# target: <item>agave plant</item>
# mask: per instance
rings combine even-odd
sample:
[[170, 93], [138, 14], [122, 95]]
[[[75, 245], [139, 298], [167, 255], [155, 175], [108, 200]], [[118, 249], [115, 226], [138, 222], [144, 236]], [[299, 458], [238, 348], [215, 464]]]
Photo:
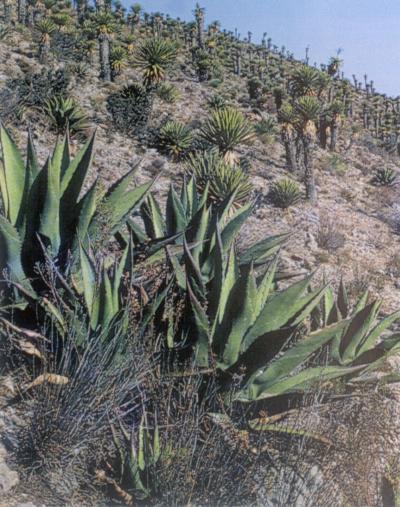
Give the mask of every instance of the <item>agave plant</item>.
[[387, 331], [400, 317], [400, 311], [395, 312], [378, 321], [378, 317], [382, 302], [378, 301], [369, 302], [369, 291], [365, 291], [358, 301], [351, 308], [346, 288], [342, 279], [336, 299], [331, 288], [328, 288], [323, 297], [320, 304], [313, 312], [314, 323], [318, 325], [331, 325], [343, 319], [347, 320], [345, 325], [335, 336], [330, 345], [330, 355], [332, 363], [344, 366], [362, 366], [362, 371], [357, 380], [367, 379], [371, 371], [376, 370], [388, 357], [399, 352], [400, 338], [398, 333], [388, 333]]
[[127, 63], [126, 56], [127, 58], [126, 50], [121, 46], [113, 47], [110, 53], [111, 79], [113, 80], [123, 72], [127, 67]]
[[189, 127], [180, 122], [174, 121], [169, 121], [160, 129], [159, 138], [159, 142], [161, 149], [176, 158], [178, 158], [187, 152], [190, 148], [193, 142], [193, 133]]
[[241, 112], [233, 108], [224, 108], [215, 111], [210, 118], [205, 123], [200, 130], [200, 139], [212, 146], [216, 146], [223, 155], [227, 161], [234, 161], [236, 157], [234, 153], [235, 148], [240, 144], [250, 142], [254, 137], [254, 131], [252, 127]]
[[0, 173], [0, 188], [2, 204], [2, 213], [0, 217], [0, 237], [2, 244], [0, 263], [0, 273], [6, 271], [9, 279], [34, 294], [30, 279], [35, 278], [35, 267], [47, 258], [56, 263], [60, 273], [64, 273], [73, 260], [78, 258], [80, 245], [87, 249], [89, 242], [100, 247], [109, 241], [127, 220], [132, 210], [139, 205], [148, 192], [152, 182], [130, 189], [136, 166], [106, 191], [100, 191], [97, 181], [83, 194], [83, 188], [92, 160], [95, 136], [93, 136], [71, 161], [67, 137], [57, 143], [52, 155], [40, 170], [31, 138], [29, 136], [26, 163], [6, 130], [1, 126], [0, 137], [3, 158]]
[[178, 89], [171, 83], [165, 82], [166, 83], [161, 83], [158, 87], [156, 92], [158, 97], [159, 98], [163, 101], [169, 104], [172, 104], [176, 102], [180, 97], [180, 93]]
[[68, 97], [57, 96], [50, 99], [45, 102], [44, 111], [51, 121], [58, 134], [65, 134], [67, 128], [71, 134], [83, 133], [88, 130], [89, 126], [87, 115], [82, 110], [72, 97]]
[[379, 168], [376, 172], [374, 176], [371, 181], [373, 185], [378, 186], [393, 186], [396, 182], [397, 178], [397, 174], [396, 173], [393, 169], [389, 168]]
[[270, 196], [273, 203], [277, 207], [285, 209], [297, 203], [301, 200], [302, 193], [300, 189], [298, 184], [294, 181], [288, 178], [283, 178], [273, 184], [270, 190]]
[[199, 153], [190, 157], [186, 165], [186, 172], [195, 178], [196, 184], [201, 194], [207, 189], [209, 201], [218, 204], [222, 203], [232, 195], [235, 195], [234, 205], [239, 206], [248, 200], [253, 189], [249, 176], [244, 172], [240, 166], [230, 164], [226, 162], [217, 151], [213, 150], [205, 153]]
[[165, 79], [166, 69], [176, 60], [176, 48], [174, 44], [166, 40], [158, 38], [153, 38], [147, 40], [138, 48], [134, 57], [134, 65], [143, 71], [143, 85], [150, 89], [160, 83]]

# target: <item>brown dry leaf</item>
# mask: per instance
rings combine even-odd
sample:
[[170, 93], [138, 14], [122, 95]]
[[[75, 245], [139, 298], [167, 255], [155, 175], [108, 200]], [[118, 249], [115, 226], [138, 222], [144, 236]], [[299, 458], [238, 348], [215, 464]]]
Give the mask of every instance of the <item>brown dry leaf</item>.
[[0, 322], [1, 322], [9, 328], [17, 333], [22, 334], [30, 338], [49, 342], [50, 340], [41, 334], [26, 328], [21, 328], [15, 325], [3, 318], [0, 318]]
[[21, 351], [29, 355], [30, 355], [40, 358], [38, 359], [43, 359], [43, 355], [42, 354], [33, 344], [26, 340], [20, 340], [18, 341], [18, 345]]
[[43, 384], [47, 382], [53, 384], [60, 385], [64, 385], [66, 384], [70, 381], [67, 377], [55, 374], [46, 373], [40, 375], [34, 380], [28, 384], [24, 386], [24, 390], [28, 390], [32, 388]]
[[120, 487], [116, 482], [116, 481], [110, 478], [106, 475], [105, 471], [101, 470], [96, 470], [95, 474], [97, 479], [102, 482], [109, 484], [114, 487], [115, 491], [120, 498], [127, 504], [132, 504], [133, 502], [133, 496], [131, 495]]

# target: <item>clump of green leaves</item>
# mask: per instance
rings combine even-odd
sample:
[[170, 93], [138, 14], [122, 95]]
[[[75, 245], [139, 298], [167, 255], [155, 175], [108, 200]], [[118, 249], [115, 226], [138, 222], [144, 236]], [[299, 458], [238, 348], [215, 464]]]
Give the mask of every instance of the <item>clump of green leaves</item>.
[[165, 79], [167, 69], [175, 62], [177, 49], [175, 45], [169, 40], [158, 38], [152, 38], [143, 42], [138, 48], [134, 56], [133, 62], [136, 67], [142, 70], [143, 78], [143, 83], [146, 88], [150, 88], [159, 84]]
[[159, 98], [163, 101], [169, 104], [172, 104], [176, 102], [180, 97], [180, 93], [176, 86], [175, 87], [172, 83], [164, 82], [166, 83], [161, 83], [157, 88], [156, 93], [158, 97]]
[[145, 130], [151, 113], [153, 100], [152, 96], [145, 87], [138, 83], [134, 83], [123, 88], [119, 91], [109, 96], [107, 100], [107, 107], [112, 116], [115, 126], [123, 132], [130, 134], [141, 134]]
[[160, 129], [159, 136], [159, 145], [162, 150], [176, 158], [180, 157], [190, 149], [193, 142], [193, 134], [190, 128], [181, 122], [175, 121], [169, 121]]
[[253, 189], [249, 175], [245, 173], [240, 166], [226, 162], [216, 150], [196, 154], [190, 157], [187, 163], [186, 171], [195, 178], [196, 184], [200, 192], [204, 192], [207, 187], [209, 200], [219, 204], [234, 194], [234, 203], [238, 205], [242, 204], [248, 200]]
[[389, 168], [378, 168], [380, 169], [376, 170], [375, 174], [371, 181], [373, 185], [378, 186], [393, 186], [396, 182], [397, 178], [397, 174], [393, 169]]
[[302, 196], [302, 192], [299, 186], [295, 181], [288, 178], [283, 178], [273, 184], [270, 190], [270, 196], [271, 200], [275, 206], [284, 209], [286, 209], [296, 204], [301, 200]]
[[88, 117], [72, 97], [64, 97], [58, 96], [60, 97], [54, 97], [45, 103], [44, 111], [59, 134], [64, 134], [68, 129], [71, 134], [75, 134], [84, 133], [89, 128]]
[[234, 108], [225, 108], [216, 110], [200, 129], [200, 139], [212, 146], [216, 146], [221, 153], [230, 161], [234, 158], [234, 150], [240, 144], [250, 142], [254, 136], [254, 130], [252, 126], [241, 112]]

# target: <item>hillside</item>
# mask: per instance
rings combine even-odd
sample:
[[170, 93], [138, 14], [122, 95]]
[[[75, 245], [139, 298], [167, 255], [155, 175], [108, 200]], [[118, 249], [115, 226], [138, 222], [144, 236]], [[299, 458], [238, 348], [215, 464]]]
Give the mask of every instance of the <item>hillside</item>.
[[[397, 312], [400, 307], [399, 100], [379, 93], [372, 83], [344, 80], [339, 55], [317, 69], [264, 39], [259, 45], [222, 29], [218, 23], [206, 24], [205, 11], [196, 5], [192, 24], [143, 10], [136, 4], [127, 12], [119, 3], [47, 0], [14, 4], [5, 0], [0, 29], [0, 106], [2, 159], [0, 213], [0, 267], [3, 273], [0, 307], [0, 428], [5, 436], [0, 445], [0, 505], [103, 505], [107, 502], [131, 505], [269, 505], [393, 505], [398, 488], [398, 357]], [[44, 493], [31, 494], [32, 482], [39, 480]], [[18, 148], [28, 164], [22, 170]], [[77, 436], [81, 422], [83, 444]], [[39, 164], [33, 159], [32, 139]], [[183, 484], [175, 492], [170, 483]], [[133, 179], [129, 172], [139, 163]]]

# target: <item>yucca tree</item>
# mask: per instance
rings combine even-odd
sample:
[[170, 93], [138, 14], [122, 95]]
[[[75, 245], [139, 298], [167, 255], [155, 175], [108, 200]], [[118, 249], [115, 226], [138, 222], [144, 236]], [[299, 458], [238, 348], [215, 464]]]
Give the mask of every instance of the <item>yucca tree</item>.
[[204, 49], [205, 45], [204, 37], [205, 33], [205, 9], [200, 7], [200, 6], [197, 2], [194, 12], [196, 21], [197, 33], [197, 43], [199, 48]]
[[335, 151], [337, 143], [343, 110], [344, 110], [343, 103], [339, 100], [335, 100], [329, 107], [329, 113], [331, 120], [330, 124], [331, 132], [331, 138], [329, 147], [331, 151]]
[[278, 112], [278, 118], [281, 129], [281, 138], [285, 148], [286, 160], [287, 169], [292, 172], [297, 171], [298, 167], [296, 153], [296, 131], [294, 123], [295, 123], [295, 115], [293, 107], [290, 103], [284, 103]]
[[64, 273], [77, 259], [80, 244], [83, 248], [88, 248], [89, 242], [99, 248], [108, 243], [111, 238], [127, 220], [132, 209], [138, 205], [152, 186], [150, 182], [136, 188], [128, 189], [134, 175], [134, 168], [106, 191], [101, 191], [96, 181], [87, 191], [83, 193], [83, 187], [91, 165], [95, 140], [94, 135], [71, 161], [70, 157], [68, 137], [58, 141], [52, 155], [40, 170], [31, 138], [28, 139], [27, 159], [25, 164], [20, 152], [5, 129], [1, 126], [0, 137], [3, 159], [0, 168], [0, 186], [2, 209], [0, 216], [0, 241], [2, 246], [0, 257], [0, 273], [7, 272], [10, 280], [34, 295], [32, 284], [36, 289], [36, 283], [32, 279], [36, 280], [35, 269], [48, 258], [55, 262], [60, 273]]
[[88, 0], [77, 0], [76, 3], [77, 13], [79, 22], [81, 22], [84, 18], [88, 10]]
[[294, 106], [298, 131], [302, 142], [304, 162], [304, 179], [306, 190], [306, 196], [309, 201], [313, 203], [316, 202], [317, 198], [315, 183], [315, 178], [313, 164], [312, 153], [315, 146], [317, 129], [316, 124], [318, 121], [321, 109], [320, 101], [314, 96], [306, 95], [298, 99]]
[[27, 8], [26, 0], [18, 0], [18, 22], [22, 24], [25, 24], [26, 22], [26, 6]]
[[176, 46], [171, 42], [167, 40], [159, 38], [152, 38], [146, 40], [138, 47], [133, 60], [134, 66], [142, 70], [144, 86], [149, 90], [151, 90], [165, 79], [167, 69], [176, 59]]
[[100, 78], [105, 81], [111, 81], [110, 49], [110, 39], [117, 29], [115, 17], [109, 12], [101, 10], [94, 18], [94, 24], [99, 44], [100, 68]]
[[213, 112], [211, 116], [200, 129], [200, 138], [205, 142], [212, 146], [216, 146], [227, 161], [233, 162], [237, 158], [234, 151], [237, 146], [243, 143], [248, 143], [254, 138], [255, 134], [254, 129], [241, 112], [235, 108], [227, 107]]
[[136, 3], [131, 6], [129, 15], [128, 16], [128, 20], [130, 24], [132, 33], [140, 26], [140, 17], [142, 8], [140, 4]]
[[4, 18], [4, 20], [5, 24], [9, 24], [11, 22], [12, 16], [13, 7], [12, 4], [12, 0], [3, 0]]
[[289, 86], [291, 94], [295, 97], [300, 97], [306, 95], [317, 95], [320, 87], [321, 79], [321, 72], [314, 68], [309, 66], [302, 66], [295, 70], [290, 78], [289, 82]]
[[343, 65], [343, 61], [337, 56], [337, 57], [331, 57], [327, 68], [327, 72], [329, 76], [334, 77], [338, 75], [341, 67]]
[[45, 18], [37, 22], [36, 29], [40, 35], [39, 50], [39, 60], [41, 64], [47, 64], [49, 55], [51, 42], [51, 36], [56, 30], [56, 26], [54, 22], [49, 18]]
[[173, 156], [175, 160], [176, 160], [183, 156], [191, 148], [193, 141], [193, 133], [191, 128], [180, 122], [174, 121], [169, 121], [160, 129], [159, 140], [160, 148], [167, 153]]

